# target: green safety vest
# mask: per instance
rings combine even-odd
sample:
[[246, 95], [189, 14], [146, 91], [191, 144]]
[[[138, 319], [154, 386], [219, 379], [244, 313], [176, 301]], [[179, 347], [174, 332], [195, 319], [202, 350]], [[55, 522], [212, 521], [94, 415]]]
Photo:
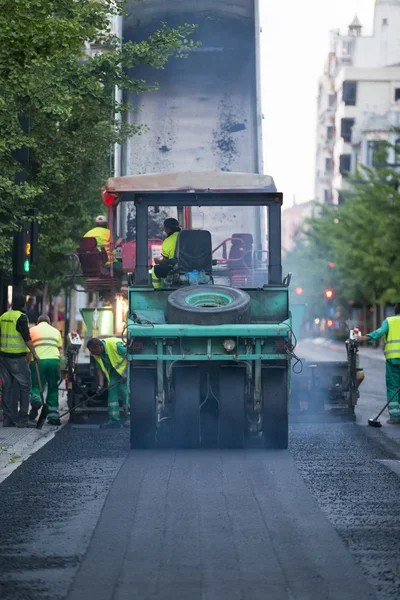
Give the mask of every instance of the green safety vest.
[[400, 358], [400, 316], [394, 316], [387, 319], [389, 326], [389, 330], [387, 336], [385, 336], [385, 340], [384, 353], [387, 360], [391, 359]]
[[0, 352], [5, 352], [11, 354], [21, 354], [29, 352], [27, 346], [20, 333], [17, 331], [16, 326], [18, 320], [23, 313], [18, 310], [10, 310], [2, 315], [0, 318]]
[[45, 322], [43, 322], [38, 325], [30, 329], [31, 338], [38, 356], [41, 360], [50, 359], [60, 359], [60, 354], [59, 348], [62, 345], [61, 334], [56, 328]]
[[[111, 363], [112, 367], [116, 370], [118, 374], [122, 376], [124, 372], [128, 365], [127, 358], [118, 354], [117, 347], [117, 343], [121, 342], [121, 338], [112, 337], [104, 340], [107, 355]], [[98, 362], [102, 371], [105, 375], [109, 383], [110, 381], [110, 374], [105, 365], [101, 356], [93, 355], [94, 359]]]

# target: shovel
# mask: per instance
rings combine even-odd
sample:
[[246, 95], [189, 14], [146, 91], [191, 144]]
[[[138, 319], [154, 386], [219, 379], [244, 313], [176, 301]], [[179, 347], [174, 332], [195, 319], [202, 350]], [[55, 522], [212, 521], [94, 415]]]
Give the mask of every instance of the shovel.
[[48, 407], [46, 403], [45, 403], [42, 385], [38, 364], [39, 363], [35, 362], [35, 366], [38, 382], [39, 388], [42, 407], [40, 413], [39, 417], [37, 422], [36, 429], [42, 429], [48, 415]]
[[[84, 397], [84, 400], [77, 404], [76, 405], [60, 415], [60, 419], [86, 404], [88, 401], [92, 401], [96, 398], [101, 396], [106, 390], [106, 389], [101, 390], [100, 392], [96, 392], [93, 396], [89, 396], [79, 385], [75, 383], [76, 386], [81, 393]], [[109, 390], [118, 385], [119, 385], [120, 381], [118, 381], [113, 384], [107, 387], [107, 390]]]

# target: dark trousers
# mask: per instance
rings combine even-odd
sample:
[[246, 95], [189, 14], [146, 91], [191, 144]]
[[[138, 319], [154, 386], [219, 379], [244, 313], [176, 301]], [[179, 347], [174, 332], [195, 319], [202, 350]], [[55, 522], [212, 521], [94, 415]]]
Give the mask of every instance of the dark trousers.
[[[28, 416], [31, 393], [31, 377], [30, 370], [25, 357], [12, 358], [8, 357], [0, 356], [0, 372], [2, 380], [2, 397], [3, 413], [4, 417], [9, 419], [14, 422], [18, 419], [25, 420]], [[19, 394], [20, 408], [18, 414], [18, 396], [15, 392], [15, 383], [17, 383], [19, 388]]]
[[158, 265], [154, 265], [154, 272], [157, 278], [161, 279], [167, 277], [170, 272], [176, 263], [176, 259], [170, 259]]

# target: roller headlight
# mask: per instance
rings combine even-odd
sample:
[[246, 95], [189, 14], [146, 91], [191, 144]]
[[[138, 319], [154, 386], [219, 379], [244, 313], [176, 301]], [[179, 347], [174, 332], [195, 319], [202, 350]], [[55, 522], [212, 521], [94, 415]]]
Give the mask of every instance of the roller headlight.
[[236, 347], [236, 342], [232, 339], [227, 339], [223, 342], [223, 346], [226, 352], [233, 352], [233, 351]]

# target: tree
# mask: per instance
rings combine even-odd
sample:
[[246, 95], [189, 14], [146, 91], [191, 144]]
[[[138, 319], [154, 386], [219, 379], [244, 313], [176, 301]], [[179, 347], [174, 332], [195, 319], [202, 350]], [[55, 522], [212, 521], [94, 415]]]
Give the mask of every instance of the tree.
[[[340, 291], [334, 253], [324, 233], [321, 229], [322, 224], [326, 225], [335, 218], [330, 208], [320, 207], [319, 216], [307, 220], [294, 248], [286, 254], [283, 260], [284, 271], [292, 273], [292, 301], [298, 301], [307, 304], [310, 318], [326, 317], [327, 303], [324, 292], [328, 289], [332, 289], [337, 299]], [[297, 295], [295, 291], [301, 287], [301, 295]]]
[[[64, 255], [74, 250], [81, 234], [91, 225], [93, 217], [101, 208], [101, 187], [112, 172], [111, 164], [112, 150], [115, 143], [122, 143], [130, 136], [142, 133], [141, 129], [118, 118], [134, 108], [126, 103], [118, 103], [115, 98], [115, 85], [127, 92], [145, 92], [157, 89], [142, 80], [129, 77], [126, 71], [145, 64], [160, 70], [171, 56], [184, 57], [194, 42], [189, 39], [196, 27], [187, 23], [173, 30], [163, 25], [146, 40], [137, 43], [129, 42], [123, 44], [111, 33], [110, 16], [123, 14], [124, 2], [117, 0], [104, 0], [97, 2], [89, 0], [0, 0], [0, 269], [9, 268], [12, 233], [19, 215], [28, 207], [34, 206], [39, 209], [40, 233], [40, 260], [32, 275], [39, 283], [50, 282], [54, 289], [59, 288], [67, 268]], [[24, 185], [16, 185], [15, 177], [20, 167], [13, 153], [24, 147], [29, 148], [30, 158]], [[85, 48], [92, 42], [102, 46], [103, 52], [94, 56], [87, 55]], [[30, 133], [24, 133], [20, 123], [20, 116], [30, 117]]]
[[[373, 168], [363, 166], [353, 175], [348, 177], [349, 191], [343, 205], [323, 208], [319, 217], [308, 221], [305, 233], [305, 241], [299, 243], [289, 258], [295, 273], [298, 266], [295, 282], [302, 278], [309, 281], [310, 288], [320, 297], [327, 282], [326, 276], [332, 277], [330, 271], [327, 267], [328, 262], [335, 263], [333, 282], [328, 285], [336, 286], [335, 295], [337, 303], [347, 303], [351, 301], [366, 304], [383, 304], [397, 302], [400, 285], [398, 241], [400, 233], [400, 217], [398, 209], [400, 205], [399, 176], [396, 166], [400, 152], [400, 148], [383, 143], [376, 152]], [[388, 157], [391, 153], [395, 158], [394, 164], [389, 164]], [[311, 304], [316, 305], [315, 297]]]

